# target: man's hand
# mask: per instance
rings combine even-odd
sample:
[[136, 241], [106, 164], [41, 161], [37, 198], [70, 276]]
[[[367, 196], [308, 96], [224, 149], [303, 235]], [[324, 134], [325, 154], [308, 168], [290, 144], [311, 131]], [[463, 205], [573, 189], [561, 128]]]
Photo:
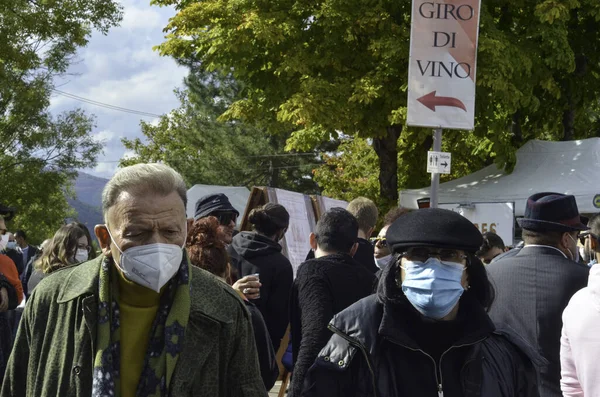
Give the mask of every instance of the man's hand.
[[6, 289], [7, 288], [1, 288], [0, 291], [0, 312], [6, 312], [8, 309], [9, 302], [8, 293]]
[[247, 298], [251, 300], [259, 298], [260, 294], [260, 288], [262, 285], [259, 281], [258, 277], [250, 275], [242, 278], [237, 281], [232, 287], [237, 290], [243, 293]]

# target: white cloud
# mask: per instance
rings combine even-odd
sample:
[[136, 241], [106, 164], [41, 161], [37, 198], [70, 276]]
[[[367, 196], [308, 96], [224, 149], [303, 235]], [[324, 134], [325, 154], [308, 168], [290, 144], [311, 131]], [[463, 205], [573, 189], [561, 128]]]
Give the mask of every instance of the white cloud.
[[95, 139], [101, 142], [104, 142], [112, 140], [116, 135], [117, 134], [113, 131], [107, 130], [101, 130], [101, 131], [93, 135]]
[[150, 8], [149, 6], [140, 7], [136, 6], [125, 6], [124, 11], [123, 20], [121, 24], [121, 28], [131, 31], [142, 30], [147, 30], [156, 28], [161, 29], [163, 27], [161, 15], [158, 11], [158, 7], [154, 7]]
[[[180, 105], [172, 90], [182, 85], [187, 69], [179, 66], [170, 58], [161, 57], [151, 48], [165, 40], [162, 30], [175, 13], [174, 9], [149, 6], [147, 0], [121, 0], [124, 7], [124, 19], [120, 27], [112, 29], [106, 37], [96, 32], [92, 36], [88, 45], [79, 51], [77, 57], [79, 61], [72, 65], [67, 75], [55, 80], [59, 90], [98, 102], [159, 115], [168, 113]], [[113, 175], [121, 158], [129, 154], [120, 142], [123, 137], [129, 138], [142, 137], [139, 125], [140, 120], [156, 122], [157, 117], [148, 117], [107, 109], [55, 94], [51, 101], [51, 112], [57, 113], [79, 107], [95, 115], [97, 128], [92, 132], [95, 137], [105, 143], [104, 154], [98, 160], [98, 165], [92, 170], [85, 170], [97, 176], [108, 177]]]

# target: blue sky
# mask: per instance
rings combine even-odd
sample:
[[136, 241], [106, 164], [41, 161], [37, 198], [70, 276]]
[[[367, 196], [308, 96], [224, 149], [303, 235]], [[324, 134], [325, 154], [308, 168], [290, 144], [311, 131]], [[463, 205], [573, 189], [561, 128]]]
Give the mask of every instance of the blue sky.
[[[106, 36], [94, 31], [87, 47], [80, 49], [67, 75], [56, 79], [56, 89], [85, 98], [121, 107], [157, 114], [167, 113], [179, 105], [173, 90], [183, 84], [183, 79], [187, 74], [187, 69], [177, 66], [173, 59], [161, 57], [151, 48], [163, 41], [163, 29], [175, 12], [172, 8], [161, 8], [149, 5], [150, 0], [121, 0], [124, 10], [124, 17], [120, 26], [111, 30]], [[85, 171], [97, 176], [108, 178], [113, 175], [121, 158], [127, 154], [120, 141], [121, 137], [141, 137], [140, 120], [152, 122], [152, 118], [106, 109], [61, 96], [56, 94], [52, 99], [50, 111], [57, 113], [79, 107], [96, 116], [96, 127], [91, 134], [105, 144], [104, 154], [100, 156], [97, 167]]]

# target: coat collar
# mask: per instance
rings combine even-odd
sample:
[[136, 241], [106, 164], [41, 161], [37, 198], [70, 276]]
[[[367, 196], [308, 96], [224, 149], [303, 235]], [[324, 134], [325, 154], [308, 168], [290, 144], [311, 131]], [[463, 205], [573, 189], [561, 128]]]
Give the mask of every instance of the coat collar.
[[66, 277], [63, 285], [57, 299], [57, 304], [62, 304], [83, 296], [98, 294], [99, 278], [100, 267], [105, 256], [100, 256], [92, 260], [78, 265], [67, 267], [56, 272], [57, 274], [66, 273]]
[[[213, 275], [201, 269], [190, 266], [190, 291], [191, 305], [190, 309], [191, 319], [196, 315], [200, 315], [221, 323], [230, 323], [234, 321], [226, 315], [229, 313], [220, 310], [219, 301], [219, 297], [223, 294], [230, 294], [237, 297], [234, 291], [228, 286], [221, 282]], [[57, 299], [57, 304], [63, 304], [75, 299], [98, 295], [100, 266], [106, 258], [102, 255], [91, 261], [61, 269], [57, 272], [65, 272], [65, 279], [62, 287]]]
[[[413, 349], [418, 349], [420, 348], [416, 342], [409, 334], [407, 330], [411, 329], [416, 321], [423, 321], [422, 317], [412, 306], [407, 300], [398, 304], [394, 304], [388, 303], [384, 304], [383, 316], [379, 328], [379, 334], [384, 337], [390, 340]], [[489, 336], [495, 330], [495, 326], [481, 305], [471, 296], [467, 294], [463, 294], [461, 298], [457, 320], [461, 322], [461, 337], [453, 343], [453, 346], [466, 345], [472, 344]]]
[[548, 255], [561, 256], [566, 259], [570, 259], [562, 251], [557, 248], [552, 246], [542, 245], [526, 245], [515, 255], [520, 257], [525, 256], [529, 256], [545, 254]]

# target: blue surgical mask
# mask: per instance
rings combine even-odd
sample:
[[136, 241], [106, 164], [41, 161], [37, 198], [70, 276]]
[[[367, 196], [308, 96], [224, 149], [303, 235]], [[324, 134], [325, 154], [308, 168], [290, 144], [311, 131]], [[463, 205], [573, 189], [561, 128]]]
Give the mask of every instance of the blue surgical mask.
[[464, 291], [464, 289], [461, 283], [463, 272], [465, 268], [462, 264], [451, 262], [442, 262], [436, 258], [430, 258], [425, 262], [419, 262], [405, 261], [402, 267], [405, 272], [405, 278], [402, 284], [402, 289], [405, 295], [414, 308], [426, 317], [438, 320], [448, 315], [457, 304]]
[[15, 241], [8, 241], [7, 245], [6, 243], [6, 248], [9, 250], [15, 250], [17, 247], [17, 245]]

